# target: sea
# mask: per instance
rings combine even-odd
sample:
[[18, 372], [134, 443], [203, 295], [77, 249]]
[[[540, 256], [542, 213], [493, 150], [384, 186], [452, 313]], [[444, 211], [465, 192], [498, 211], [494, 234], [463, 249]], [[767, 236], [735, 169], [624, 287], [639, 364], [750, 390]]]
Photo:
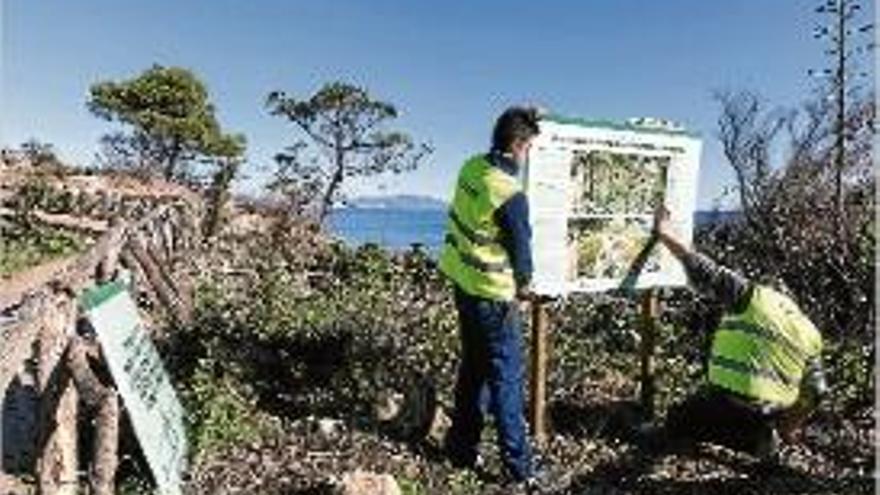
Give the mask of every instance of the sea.
[[[393, 251], [402, 251], [412, 249], [415, 244], [434, 256], [438, 255], [443, 243], [444, 230], [447, 217], [447, 209], [427, 208], [410, 209], [404, 208], [358, 208], [339, 208], [332, 212], [329, 219], [329, 225], [331, 232], [350, 245], [355, 246], [372, 243]], [[739, 213], [727, 211], [697, 211], [695, 218], [697, 226], [716, 221], [725, 221], [736, 217]]]

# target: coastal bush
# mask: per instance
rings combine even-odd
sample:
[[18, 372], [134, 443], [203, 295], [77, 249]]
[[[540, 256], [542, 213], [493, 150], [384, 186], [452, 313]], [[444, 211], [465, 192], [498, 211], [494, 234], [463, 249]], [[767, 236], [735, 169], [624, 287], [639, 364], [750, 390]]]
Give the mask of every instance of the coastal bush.
[[432, 266], [433, 261], [421, 251], [392, 254], [369, 244], [356, 249], [332, 242], [310, 254], [310, 261], [288, 251], [288, 245], [280, 244], [269, 250], [263, 242], [255, 241], [239, 258], [240, 270], [249, 274], [241, 284], [208, 274], [198, 288], [196, 323], [176, 333], [166, 348], [179, 384], [184, 382], [192, 411], [192, 426], [200, 449], [240, 440], [259, 430], [248, 419], [241, 423], [229, 416], [265, 420], [259, 413], [290, 421], [310, 415], [333, 417], [369, 426], [376, 394], [390, 388], [404, 393], [426, 380], [443, 393], [450, 392], [457, 347], [456, 321], [446, 284]]

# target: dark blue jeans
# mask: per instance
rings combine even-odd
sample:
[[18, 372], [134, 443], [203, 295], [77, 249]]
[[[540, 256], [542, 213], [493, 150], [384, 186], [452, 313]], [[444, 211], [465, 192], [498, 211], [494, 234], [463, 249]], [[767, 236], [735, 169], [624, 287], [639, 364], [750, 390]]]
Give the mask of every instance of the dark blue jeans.
[[462, 353], [455, 392], [455, 403], [451, 428], [446, 440], [446, 448], [454, 463], [461, 466], [473, 466], [477, 456], [477, 448], [483, 426], [482, 391], [488, 387], [489, 409], [495, 421], [498, 434], [497, 439], [505, 466], [515, 480], [526, 479], [531, 473], [531, 453], [527, 439], [523, 411], [523, 366], [521, 352], [521, 328], [518, 310], [513, 302], [487, 300], [466, 294], [456, 287], [455, 299], [458, 312]]

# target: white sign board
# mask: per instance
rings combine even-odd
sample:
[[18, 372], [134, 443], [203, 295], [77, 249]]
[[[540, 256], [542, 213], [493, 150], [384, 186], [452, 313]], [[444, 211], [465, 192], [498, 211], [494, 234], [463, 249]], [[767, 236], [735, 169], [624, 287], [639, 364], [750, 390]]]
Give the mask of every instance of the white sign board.
[[81, 302], [87, 318], [96, 332], [111, 373], [130, 418], [141, 448], [154, 476], [159, 494], [177, 495], [181, 493], [181, 477], [185, 466], [187, 445], [183, 421], [183, 411], [156, 349], [147, 333], [141, 325], [135, 304], [121, 280], [96, 287], [84, 293]]
[[[693, 135], [664, 123], [645, 120], [620, 124], [610, 122], [550, 117], [541, 120], [541, 133], [533, 142], [525, 175], [525, 188], [529, 201], [533, 237], [534, 271], [533, 280], [535, 292], [544, 295], [558, 296], [574, 292], [594, 292], [620, 288], [624, 280], [633, 281], [632, 288], [685, 285], [686, 278], [682, 268], [666, 250], [658, 247], [642, 252], [650, 237], [655, 207], [662, 200], [670, 212], [672, 227], [685, 243], [691, 243], [701, 142]], [[631, 278], [633, 263], [641, 255], [646, 256], [636, 279]]]

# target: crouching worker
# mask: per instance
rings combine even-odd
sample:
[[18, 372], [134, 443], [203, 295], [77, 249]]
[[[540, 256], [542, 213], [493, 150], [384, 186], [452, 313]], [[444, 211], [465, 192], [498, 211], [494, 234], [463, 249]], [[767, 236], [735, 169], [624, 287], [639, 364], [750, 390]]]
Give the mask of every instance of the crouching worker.
[[716, 299], [723, 306], [724, 314], [712, 337], [707, 382], [696, 394], [670, 409], [664, 427], [652, 430], [640, 437], [645, 447], [657, 451], [693, 446], [698, 441], [712, 442], [754, 455], [763, 461], [776, 462], [780, 437], [792, 442], [801, 424], [815, 408], [826, 387], [820, 361], [822, 339], [816, 328], [789, 297], [767, 286], [754, 283], [734, 272], [718, 265], [706, 256], [688, 250], [669, 228], [669, 212], [661, 206], [655, 216], [655, 235], [683, 265], [692, 285], [698, 291]]
[[516, 299], [528, 297], [532, 266], [527, 200], [519, 185], [519, 168], [525, 162], [531, 141], [539, 132], [536, 114], [531, 110], [514, 107], [504, 112], [495, 123], [491, 152], [471, 157], [462, 167], [458, 177], [447, 223], [445, 244], [439, 260], [440, 270], [453, 282], [460, 329], [461, 350], [451, 427], [446, 440], [445, 449], [455, 467], [474, 468], [478, 460], [477, 449], [483, 427], [483, 414], [480, 400], [484, 387], [488, 389], [489, 405], [498, 433], [498, 442], [504, 464], [513, 482], [532, 481], [534, 473], [523, 413], [523, 368], [521, 352], [521, 328]]

